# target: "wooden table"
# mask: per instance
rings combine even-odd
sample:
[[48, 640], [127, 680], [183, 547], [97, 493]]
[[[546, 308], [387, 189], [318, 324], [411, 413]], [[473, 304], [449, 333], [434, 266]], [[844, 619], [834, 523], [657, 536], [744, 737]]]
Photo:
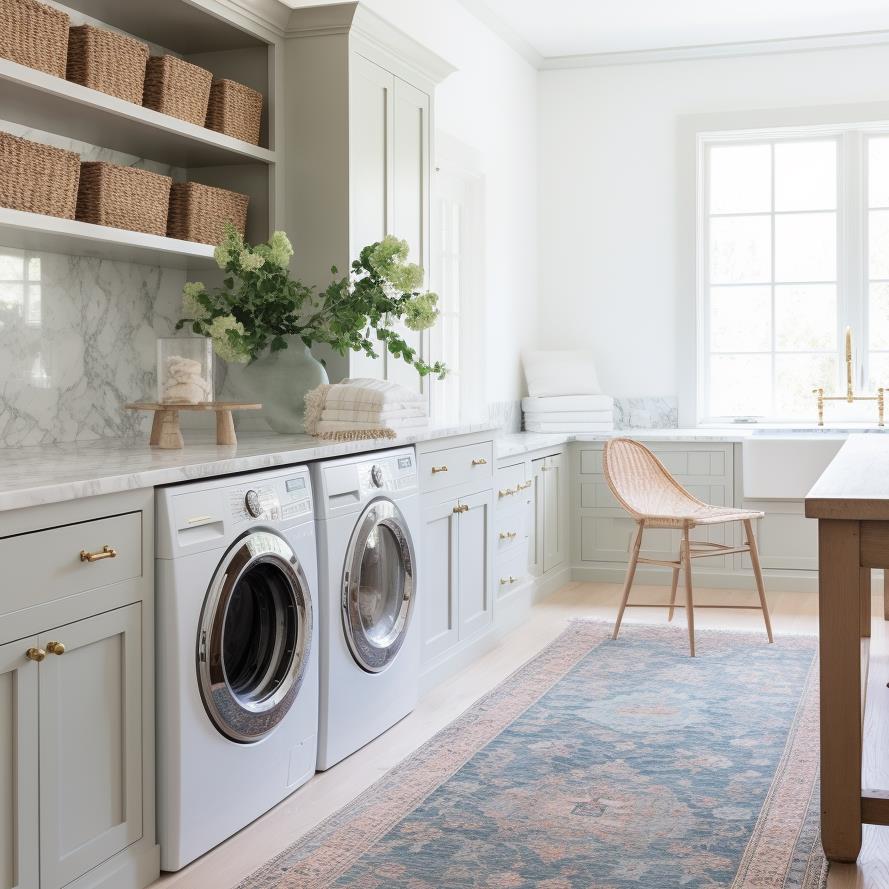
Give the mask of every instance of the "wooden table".
[[[819, 610], [822, 845], [829, 860], [851, 862], [857, 859], [862, 843], [862, 823], [889, 825], [889, 790], [862, 789], [862, 753], [871, 617], [871, 568], [889, 568], [889, 437], [877, 433], [851, 436], [810, 491], [805, 502], [805, 516], [818, 519], [819, 547]], [[884, 580], [884, 616], [889, 619], [887, 592]]]

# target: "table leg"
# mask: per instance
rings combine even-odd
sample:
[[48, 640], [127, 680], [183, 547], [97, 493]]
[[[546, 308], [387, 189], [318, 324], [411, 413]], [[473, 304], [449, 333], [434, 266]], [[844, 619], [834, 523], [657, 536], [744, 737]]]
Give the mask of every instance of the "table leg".
[[151, 447], [155, 447], [159, 446], [160, 439], [162, 428], [162, 419], [163, 411], [154, 411], [153, 414], [152, 424], [149, 442]]
[[884, 620], [889, 621], [889, 568], [883, 568], [883, 593], [884, 615]]
[[179, 412], [176, 410], [163, 410], [156, 412], [159, 417], [160, 428], [157, 442], [155, 446], [162, 449], [182, 449], [184, 445], [179, 423]]
[[871, 637], [872, 603], [871, 578], [871, 568], [860, 567], [859, 573], [860, 617], [860, 634], [862, 638], [867, 638]]
[[237, 442], [232, 413], [230, 410], [216, 410], [216, 440], [218, 445], [236, 445]]
[[819, 524], [819, 610], [822, 846], [829, 860], [852, 862], [857, 859], [862, 843], [861, 810], [862, 722], [861, 717], [861, 612], [860, 535], [858, 521], [820, 519]]

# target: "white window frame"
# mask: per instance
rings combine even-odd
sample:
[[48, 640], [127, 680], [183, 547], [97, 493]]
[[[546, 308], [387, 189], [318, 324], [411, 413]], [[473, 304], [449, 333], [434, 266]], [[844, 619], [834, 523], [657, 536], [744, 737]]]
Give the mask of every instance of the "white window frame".
[[[695, 156], [697, 185], [695, 207], [695, 348], [696, 367], [695, 418], [701, 424], [723, 425], [736, 421], [733, 417], [709, 416], [709, 221], [709, 148], [715, 145], [755, 144], [835, 139], [837, 143], [837, 314], [836, 353], [838, 357], [834, 395], [845, 391], [845, 364], [843, 358], [843, 334], [847, 325], [854, 330], [853, 382], [856, 392], [864, 395], [869, 373], [868, 318], [869, 289], [868, 244], [867, 142], [870, 136], [889, 136], [889, 118], [865, 123], [855, 123], [698, 132]], [[809, 421], [775, 415], [762, 418], [762, 424]], [[870, 411], [865, 401], [856, 412], [856, 419], [876, 419], [875, 409]], [[774, 287], [774, 221], [779, 212], [770, 211], [772, 226], [772, 272], [770, 286]], [[815, 399], [813, 395], [812, 422], [816, 420]], [[775, 333], [773, 317], [772, 329], [773, 345]]]

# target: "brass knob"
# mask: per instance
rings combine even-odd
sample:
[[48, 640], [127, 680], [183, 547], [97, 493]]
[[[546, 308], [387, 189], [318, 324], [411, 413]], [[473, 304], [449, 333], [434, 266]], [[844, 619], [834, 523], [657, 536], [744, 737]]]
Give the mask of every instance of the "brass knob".
[[64, 643], [57, 641], [49, 641], [46, 646], [46, 652], [59, 656], [63, 655], [66, 650]]
[[26, 650], [25, 657], [32, 661], [39, 662], [44, 660], [46, 656], [46, 652], [40, 648], [32, 647]]
[[106, 544], [100, 552], [91, 552], [84, 550], [80, 551], [80, 561], [90, 563], [105, 559], [114, 558], [118, 555], [117, 551]]
[[434, 466], [431, 469], [433, 475], [438, 473], [447, 472], [448, 470], [448, 465], [443, 465], [438, 467]]
[[472, 466], [487, 465], [487, 460], [481, 456], [480, 458], [476, 458], [472, 460]]

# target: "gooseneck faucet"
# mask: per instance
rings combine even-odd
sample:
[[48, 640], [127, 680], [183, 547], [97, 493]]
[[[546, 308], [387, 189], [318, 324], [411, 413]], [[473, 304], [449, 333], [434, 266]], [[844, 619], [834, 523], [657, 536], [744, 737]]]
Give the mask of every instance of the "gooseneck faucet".
[[853, 363], [852, 330], [850, 326], [845, 329], [845, 354], [847, 387], [845, 396], [825, 396], [823, 387], [819, 387], [812, 390], [817, 399], [818, 421], [819, 426], [824, 426], [824, 401], [845, 401], [850, 404], [856, 401], [876, 401], [878, 409], [878, 423], [879, 427], [884, 427], [884, 387], [878, 388], [875, 396], [855, 395], [853, 384]]

